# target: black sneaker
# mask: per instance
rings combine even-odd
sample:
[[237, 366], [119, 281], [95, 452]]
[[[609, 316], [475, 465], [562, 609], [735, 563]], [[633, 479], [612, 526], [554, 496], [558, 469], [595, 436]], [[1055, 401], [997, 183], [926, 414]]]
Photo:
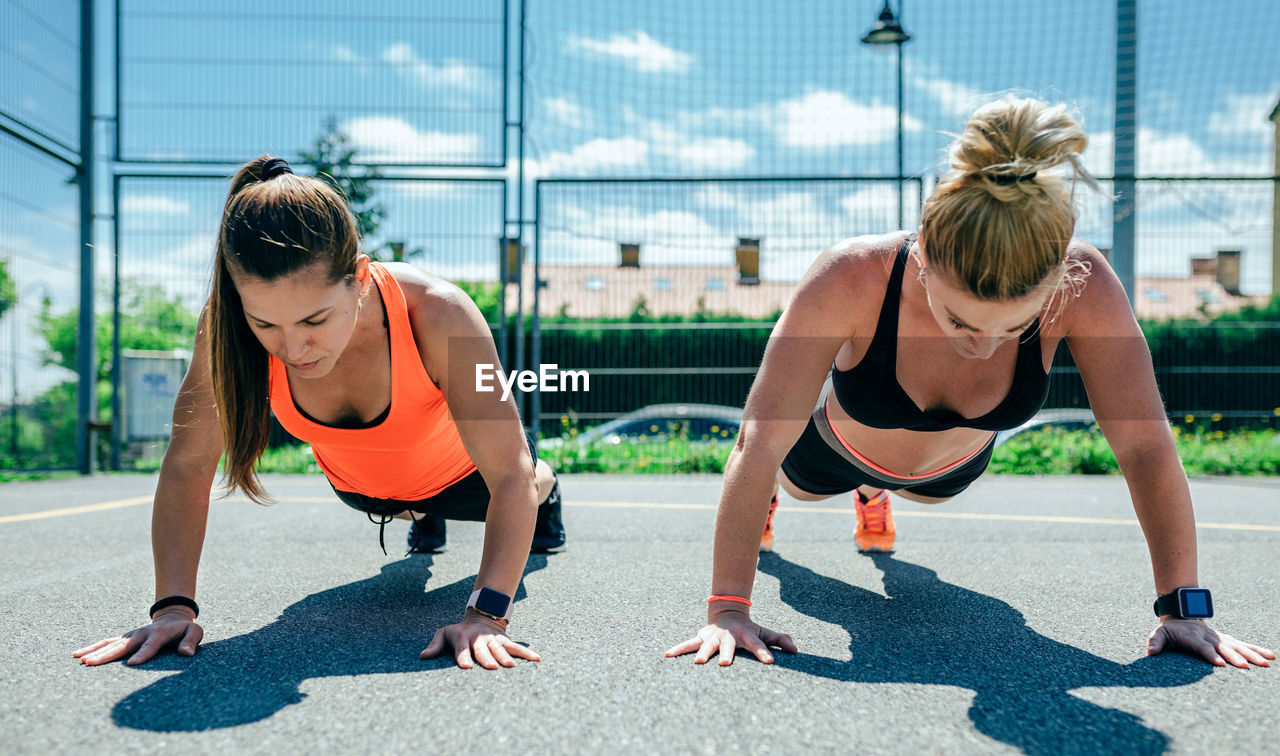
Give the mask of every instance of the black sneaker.
[[407, 541], [410, 553], [434, 554], [445, 551], [446, 535], [446, 522], [444, 518], [430, 515], [424, 515], [413, 522], [408, 532]]
[[561, 516], [561, 495], [557, 479], [546, 500], [538, 506], [536, 524], [531, 546], [531, 553], [556, 553], [564, 550], [566, 538]]

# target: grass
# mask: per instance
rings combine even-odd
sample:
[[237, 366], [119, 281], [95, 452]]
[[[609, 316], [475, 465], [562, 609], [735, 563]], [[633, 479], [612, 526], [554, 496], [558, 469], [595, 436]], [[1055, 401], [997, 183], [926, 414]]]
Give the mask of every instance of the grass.
[[[678, 439], [612, 444], [604, 442], [582, 445], [569, 438], [561, 446], [541, 448], [538, 455], [559, 472], [637, 474], [722, 473], [734, 442]], [[995, 450], [989, 469], [994, 474], [1054, 475], [1119, 473], [1118, 466], [1107, 442], [1097, 432], [1048, 429], [1023, 433]], [[1280, 475], [1280, 432], [1273, 430], [1218, 431], [1203, 429], [1188, 431], [1175, 426], [1173, 430], [1180, 458], [1189, 476]], [[267, 449], [258, 466], [259, 473], [320, 473], [308, 445]]]
[[[1021, 434], [995, 450], [989, 472], [1000, 474], [1115, 474], [1120, 470], [1108, 444], [1099, 433], [1087, 431], [1067, 431], [1051, 428]], [[1201, 429], [1186, 431], [1175, 425], [1173, 431], [1179, 456], [1188, 476], [1280, 475], [1280, 433], [1273, 429], [1228, 431]]]

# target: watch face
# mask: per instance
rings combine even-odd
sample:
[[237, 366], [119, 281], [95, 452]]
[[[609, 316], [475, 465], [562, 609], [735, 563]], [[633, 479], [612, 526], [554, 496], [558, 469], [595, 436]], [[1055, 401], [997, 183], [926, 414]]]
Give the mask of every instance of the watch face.
[[500, 618], [505, 617], [511, 598], [499, 591], [487, 588], [482, 588], [475, 604], [475, 608], [481, 612]]
[[1181, 613], [1183, 618], [1192, 619], [1204, 619], [1213, 617], [1212, 599], [1209, 590], [1200, 588], [1185, 588], [1178, 590]]

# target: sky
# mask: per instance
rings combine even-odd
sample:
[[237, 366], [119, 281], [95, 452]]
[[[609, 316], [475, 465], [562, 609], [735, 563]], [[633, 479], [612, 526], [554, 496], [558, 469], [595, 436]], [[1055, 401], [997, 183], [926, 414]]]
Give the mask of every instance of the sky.
[[[896, 228], [895, 152], [898, 111], [895, 53], [858, 42], [879, 13], [879, 0], [526, 1], [524, 219], [539, 221], [541, 259], [560, 264], [615, 262], [618, 242], [641, 242], [646, 264], [729, 262], [738, 236], [762, 238], [762, 276], [795, 281], [821, 249], [845, 237]], [[267, 152], [292, 157], [334, 117], [366, 160], [406, 179], [378, 184], [389, 218], [372, 244], [403, 240], [421, 265], [450, 278], [497, 279], [496, 242], [517, 212], [498, 181], [518, 175], [516, 132], [503, 124], [518, 114], [517, 11], [504, 16], [504, 2], [225, 0], [217, 5], [169, 0], [121, 0], [119, 121], [101, 124], [99, 154], [109, 157], [118, 128], [121, 159], [157, 163], [123, 166], [123, 170], [200, 171], [226, 177], [236, 164]], [[1007, 92], [1068, 104], [1091, 136], [1084, 163], [1100, 177], [1111, 173], [1116, 8], [1109, 0], [902, 0], [902, 23], [913, 38], [902, 47], [904, 167], [909, 224], [944, 162], [946, 145], [974, 107]], [[1271, 109], [1280, 97], [1280, 3], [1252, 0], [1225, 5], [1181, 0], [1139, 2], [1139, 175], [1157, 176], [1265, 176], [1273, 173]], [[59, 310], [75, 304], [77, 198], [67, 168], [0, 134], [0, 255], [9, 259], [24, 302], [0, 336], [24, 373], [34, 367], [37, 340], [23, 321], [46, 290]], [[1269, 290], [1272, 187], [1266, 182], [1142, 184], [1138, 197], [1138, 275], [1185, 275], [1189, 257], [1242, 248], [1245, 291]], [[204, 295], [226, 180], [124, 179], [121, 210], [122, 272], [199, 303]], [[77, 142], [77, 3], [72, 0], [0, 0], [0, 121], [31, 126], [52, 142]], [[99, 0], [97, 111], [116, 115], [114, 5]], [[1099, 246], [1110, 246], [1111, 203], [1080, 185], [1077, 235]], [[692, 183], [539, 184], [535, 197], [534, 178], [752, 178]], [[110, 274], [110, 225], [98, 223], [99, 278]], [[105, 180], [99, 183], [102, 212], [109, 212]], [[430, 163], [432, 170], [397, 167], [397, 163]]]

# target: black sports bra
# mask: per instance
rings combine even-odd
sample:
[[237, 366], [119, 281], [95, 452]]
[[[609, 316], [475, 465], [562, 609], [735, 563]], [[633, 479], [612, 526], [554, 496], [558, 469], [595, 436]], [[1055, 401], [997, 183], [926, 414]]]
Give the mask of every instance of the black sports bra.
[[849, 370], [842, 371], [833, 366], [831, 372], [832, 391], [840, 405], [850, 417], [865, 425], [876, 428], [927, 431], [942, 431], [962, 427], [993, 431], [1014, 428], [1031, 418], [1043, 405], [1048, 395], [1049, 377], [1042, 367], [1038, 318], [1027, 330], [1019, 345], [1011, 388], [1001, 403], [991, 411], [977, 418], [967, 418], [952, 410], [944, 408], [921, 410], [901, 386], [896, 377], [896, 358], [899, 302], [912, 234], [904, 240], [896, 257], [872, 342], [862, 360]]

